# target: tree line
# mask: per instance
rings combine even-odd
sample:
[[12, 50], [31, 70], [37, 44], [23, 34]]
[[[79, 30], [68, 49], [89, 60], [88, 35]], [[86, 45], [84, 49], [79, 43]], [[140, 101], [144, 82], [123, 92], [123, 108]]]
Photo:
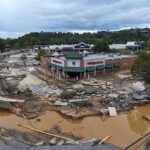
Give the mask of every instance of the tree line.
[[120, 43], [124, 44], [128, 41], [137, 41], [137, 43], [144, 45], [144, 46], [149, 48], [150, 46], [150, 29], [148, 28], [139, 29], [141, 28], [135, 28], [137, 29], [132, 29], [116, 31], [99, 31], [96, 33], [83, 33], [83, 34], [67, 32], [68, 33], [58, 32], [33, 32], [25, 35], [16, 39], [10, 39], [12, 38], [4, 39], [0, 39], [0, 51], [2, 52], [7, 48], [11, 48], [15, 49], [22, 48], [27, 48], [28, 46], [32, 47], [35, 45], [50, 45], [59, 44], [57, 45], [64, 44], [76, 44], [82, 42], [88, 43], [91, 44], [95, 44], [99, 42], [104, 44], [106, 48], [106, 45], [116, 43]]

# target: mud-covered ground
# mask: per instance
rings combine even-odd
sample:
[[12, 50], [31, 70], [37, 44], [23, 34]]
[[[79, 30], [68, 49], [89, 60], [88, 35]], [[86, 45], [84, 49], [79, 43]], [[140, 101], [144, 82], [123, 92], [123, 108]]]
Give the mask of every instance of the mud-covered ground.
[[[13, 128], [18, 130], [27, 132], [28, 130], [18, 126], [17, 122], [31, 126], [41, 130], [45, 130], [49, 131], [54, 127], [59, 127], [64, 136], [82, 139], [88, 137], [95, 137], [100, 140], [110, 135], [111, 137], [108, 142], [114, 144], [123, 148], [135, 140], [142, 135], [150, 130], [148, 121], [143, 119], [142, 116], [149, 117], [150, 115], [150, 109], [149, 102], [150, 90], [149, 85], [144, 85], [145, 89], [141, 92], [133, 91], [132, 84], [136, 82], [142, 82], [142, 79], [135, 79], [131, 76], [129, 71], [120, 72], [113, 74], [96, 78], [91, 78], [90, 80], [84, 79], [79, 81], [72, 79], [59, 79], [50, 77], [44, 74], [32, 55], [28, 55], [26, 66], [24, 66], [22, 61], [17, 54], [16, 56], [7, 57], [0, 60], [0, 80], [1, 84], [0, 89], [0, 106], [1, 110], [0, 115], [0, 126], [8, 129]], [[115, 107], [118, 116], [112, 117], [109, 116], [108, 107]], [[11, 99], [24, 100], [24, 102], [13, 102], [9, 100]], [[8, 98], [8, 101], [2, 101], [1, 98]], [[19, 138], [23, 138], [21, 133], [16, 134], [21, 136]], [[35, 144], [42, 140], [42, 137], [39, 141], [33, 142]], [[7, 130], [1, 129], [8, 134]], [[30, 134], [26, 133], [31, 139]], [[17, 130], [12, 132], [17, 133]], [[29, 141], [28, 138], [25, 140]]]

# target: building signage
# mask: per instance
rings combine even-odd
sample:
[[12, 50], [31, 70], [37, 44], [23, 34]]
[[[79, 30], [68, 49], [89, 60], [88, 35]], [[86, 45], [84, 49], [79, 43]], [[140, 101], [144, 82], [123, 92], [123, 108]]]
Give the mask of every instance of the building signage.
[[62, 64], [62, 62], [55, 60], [52, 61], [57, 64]]
[[80, 43], [76, 45], [75, 44], [74, 49], [90, 49], [91, 48], [90, 45], [84, 43]]
[[80, 67], [80, 60], [67, 60], [67, 67]]
[[64, 66], [64, 60], [55, 58], [51, 58], [51, 63], [57, 65], [65, 67]]
[[102, 61], [90, 61], [92, 62], [87, 62], [88, 65], [93, 65], [102, 64], [104, 62]]
[[94, 66], [101, 65], [105, 65], [105, 60], [87, 60], [85, 61], [84, 62], [84, 66]]

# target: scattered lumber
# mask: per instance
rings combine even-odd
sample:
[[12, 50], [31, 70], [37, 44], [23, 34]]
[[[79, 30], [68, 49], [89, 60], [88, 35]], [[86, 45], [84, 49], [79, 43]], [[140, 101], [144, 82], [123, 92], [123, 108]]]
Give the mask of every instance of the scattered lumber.
[[150, 121], [150, 117], [146, 116], [142, 116], [142, 118], [148, 121]]
[[8, 98], [0, 96], [0, 101], [9, 102], [17, 102], [22, 103], [26, 100], [14, 99]]

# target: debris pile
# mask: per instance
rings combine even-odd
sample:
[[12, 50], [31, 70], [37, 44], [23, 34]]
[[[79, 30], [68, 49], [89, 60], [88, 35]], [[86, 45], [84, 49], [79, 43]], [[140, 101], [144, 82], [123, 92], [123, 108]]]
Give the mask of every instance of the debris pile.
[[60, 95], [62, 92], [63, 91], [56, 86], [54, 85], [47, 85], [47, 83], [46, 82], [41, 80], [35, 76], [31, 74], [29, 74], [19, 83], [18, 88], [19, 90], [23, 91], [27, 89], [29, 89], [33, 92], [32, 93], [44, 96], [47, 95], [49, 97], [53, 95]]
[[[96, 114], [103, 114], [103, 110], [108, 110], [109, 107], [115, 108], [116, 111], [119, 112], [131, 110], [133, 108], [134, 104], [139, 104], [139, 105], [150, 102], [150, 87], [148, 86], [145, 88], [143, 84], [142, 91], [134, 91], [132, 88], [132, 84], [130, 84], [130, 92], [123, 89], [118, 89], [113, 86], [113, 82], [110, 82], [98, 80], [94, 79], [95, 80], [87, 81], [81, 81], [80, 84], [75, 84], [75, 86], [68, 87], [64, 93], [68, 95], [68, 97], [63, 96], [54, 101], [54, 106], [58, 106], [57, 107], [60, 111], [62, 113], [74, 119], [80, 118], [84, 116]], [[105, 111], [104, 114], [108, 113], [108, 111]], [[88, 88], [84, 88], [87, 86], [88, 84]]]
[[[29, 149], [32, 147], [39, 149], [39, 148], [43, 149], [47, 148], [49, 149], [53, 149], [53, 147], [57, 149], [59, 145], [63, 146], [60, 148], [65, 150], [71, 147], [69, 146], [73, 146], [76, 150], [77, 149], [80, 147], [85, 147], [86, 145], [86, 149], [93, 149], [93, 146], [98, 149], [105, 148], [113, 150], [113, 149], [116, 150], [116, 149], [121, 150], [121, 148], [119, 148], [113, 145], [105, 143], [110, 137], [110, 136], [107, 137], [102, 140], [101, 140], [94, 138], [90, 138], [92, 137], [82, 139], [81, 137], [74, 136], [74, 135], [70, 133], [66, 133], [60, 130], [62, 129], [57, 125], [55, 125], [50, 131], [42, 132], [45, 133], [55, 135], [53, 136], [48, 136], [48, 135], [36, 132], [28, 133], [24, 132], [20, 132], [16, 130], [11, 129], [7, 129], [1, 128], [0, 131], [0, 138], [4, 141], [6, 145], [13, 147], [16, 149]], [[55, 136], [56, 133], [58, 137], [53, 137]], [[67, 139], [66, 140], [64, 139], [63, 138], [63, 137]]]

